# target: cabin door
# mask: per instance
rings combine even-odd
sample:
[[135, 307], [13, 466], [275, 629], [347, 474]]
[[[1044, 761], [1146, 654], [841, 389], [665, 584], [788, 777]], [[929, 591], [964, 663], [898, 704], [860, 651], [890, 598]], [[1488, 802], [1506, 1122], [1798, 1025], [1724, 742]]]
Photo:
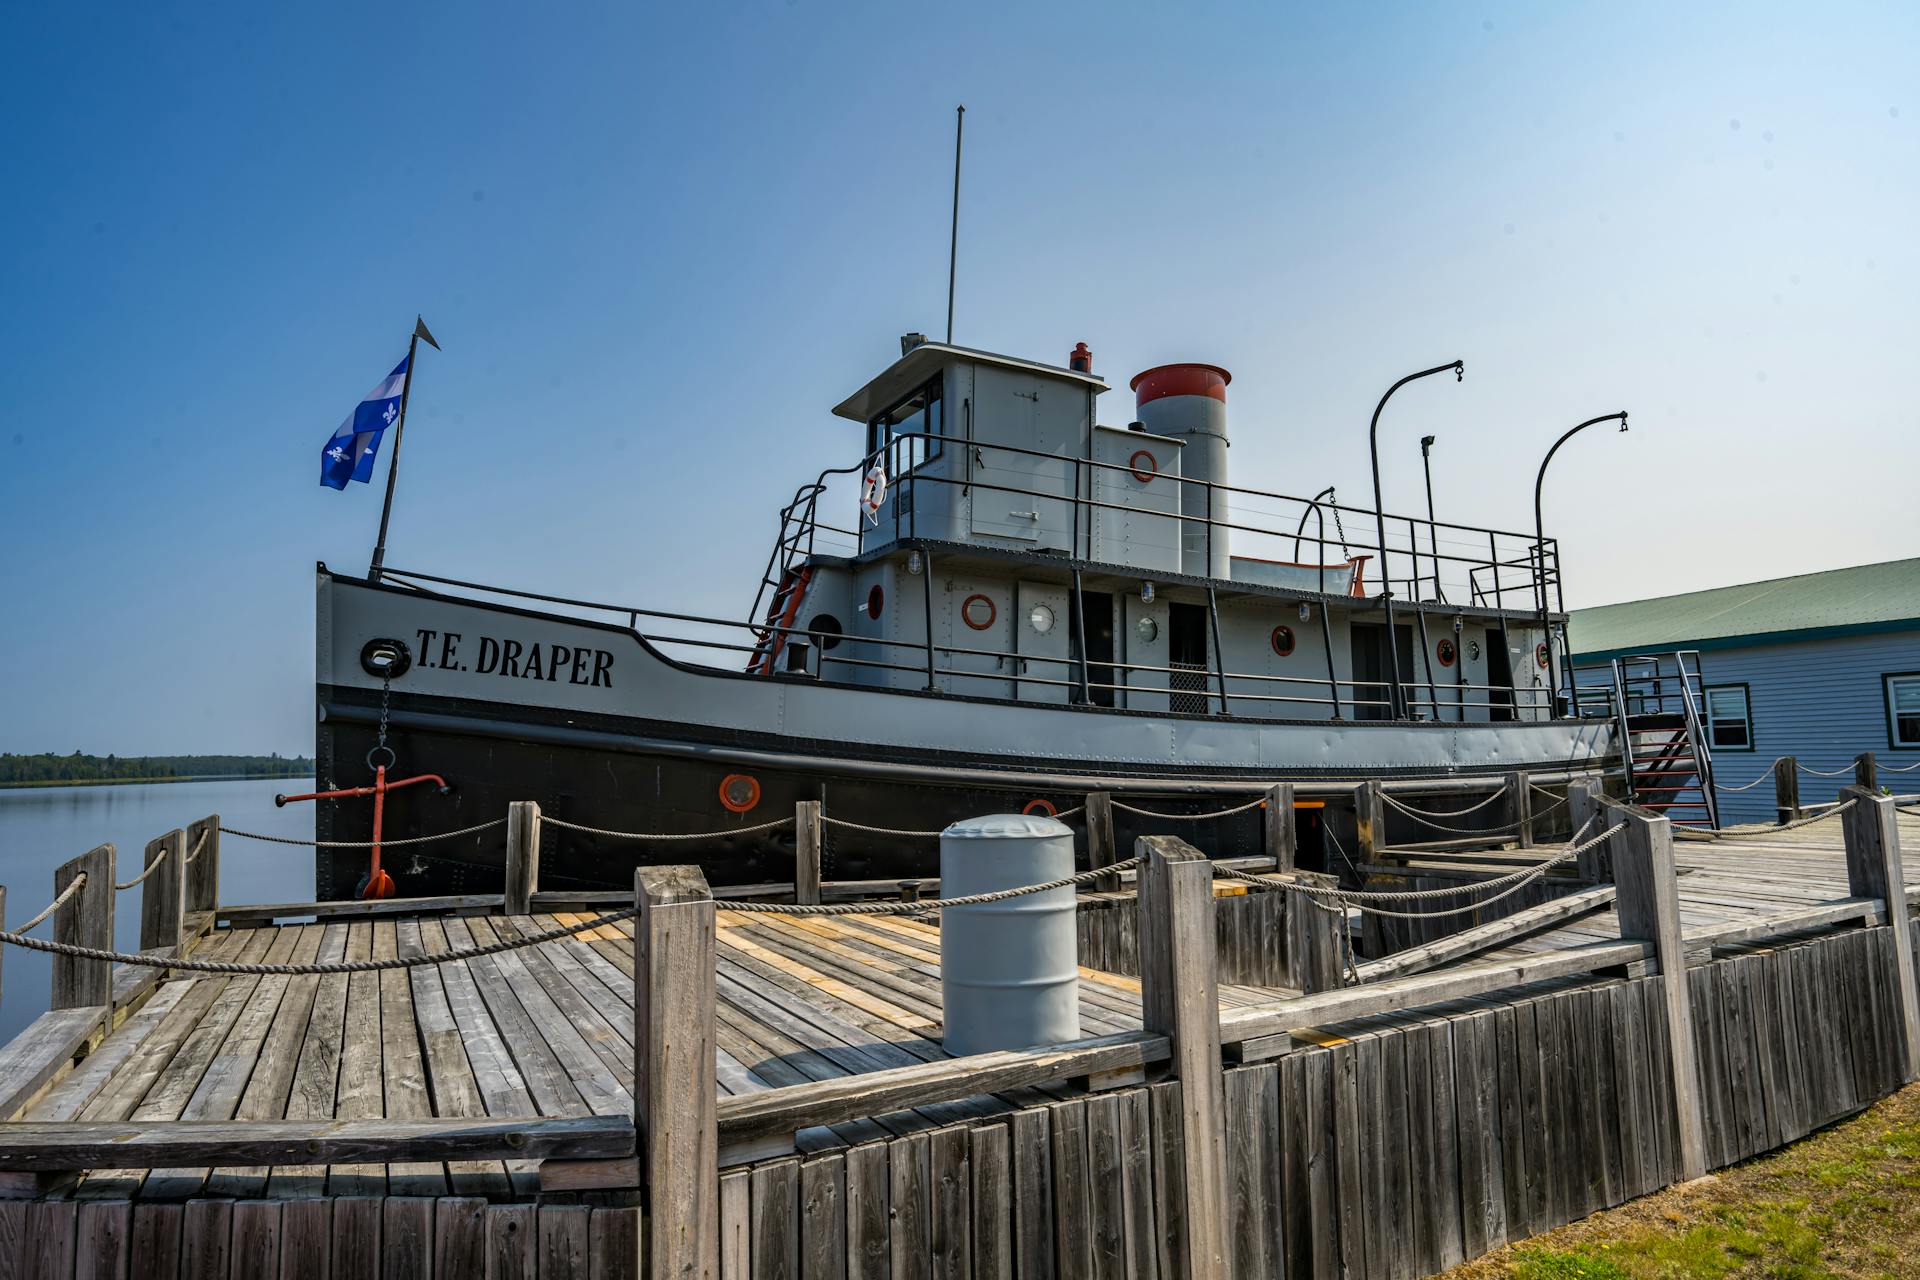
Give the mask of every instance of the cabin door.
[[1211, 682], [1207, 640], [1208, 614], [1204, 606], [1177, 602], [1169, 604], [1168, 647], [1168, 665], [1172, 667], [1170, 681], [1173, 692], [1170, 699], [1172, 712], [1204, 715], [1209, 710]]
[[[1116, 706], [1116, 692], [1115, 643], [1115, 602], [1111, 592], [1082, 592], [1079, 597], [1080, 607], [1073, 620], [1073, 650], [1076, 657], [1084, 656], [1089, 701], [1092, 705], [1109, 707]], [[1078, 630], [1084, 618], [1086, 636], [1083, 644]], [[1074, 692], [1074, 702], [1082, 701], [1077, 688]]]
[[[941, 655], [941, 687], [949, 692], [978, 697], [1012, 697], [1014, 605], [1010, 585], [1002, 581], [985, 581], [956, 578], [949, 581], [944, 596], [936, 591], [935, 600], [937, 641], [948, 651]], [[939, 602], [944, 598], [950, 606], [942, 610]]]
[[1017, 655], [1017, 697], [1024, 701], [1066, 703], [1072, 690], [1077, 691], [1077, 669], [1071, 660], [1070, 635], [1071, 594], [1064, 588], [1022, 581], [1017, 584], [1015, 616], [1013, 620], [1014, 646]]
[[1487, 667], [1486, 684], [1490, 687], [1486, 698], [1489, 703], [1489, 719], [1493, 721], [1510, 721], [1514, 719], [1514, 700], [1512, 686], [1512, 669], [1507, 646], [1507, 637], [1504, 629], [1489, 627], [1486, 636], [1486, 649]]
[[[1073, 548], [1073, 485], [1075, 464], [1068, 457], [1083, 445], [1084, 423], [1077, 434], [1070, 430], [1075, 420], [1062, 415], [1074, 406], [1067, 390], [1053, 391], [989, 366], [977, 366], [974, 379], [972, 463], [968, 487], [971, 532], [1070, 553]], [[1049, 456], [1016, 453], [995, 444], [1011, 446]]]
[[[1383, 624], [1354, 622], [1350, 626], [1351, 665], [1355, 720], [1386, 720], [1392, 718], [1390, 677], [1391, 669], [1385, 643], [1386, 629]], [[1413, 632], [1411, 626], [1396, 625], [1395, 629], [1401, 686], [1406, 691], [1409, 682], [1420, 678], [1415, 674]], [[1415, 706], [1425, 700], [1409, 689], [1406, 700]]]

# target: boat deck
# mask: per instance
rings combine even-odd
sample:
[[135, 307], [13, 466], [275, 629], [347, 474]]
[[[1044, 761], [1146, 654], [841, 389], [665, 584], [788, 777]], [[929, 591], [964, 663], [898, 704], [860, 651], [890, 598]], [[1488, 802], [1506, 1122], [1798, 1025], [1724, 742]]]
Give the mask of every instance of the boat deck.
[[[373, 973], [285, 976], [178, 975], [168, 979], [80, 1065], [25, 1111], [22, 1119], [132, 1121], [632, 1115], [634, 1071], [632, 923], [623, 920], [556, 943], [458, 962]], [[900, 917], [799, 917], [721, 912], [718, 918], [716, 1083], [721, 1097], [945, 1059], [942, 1040], [938, 925]], [[82, 1199], [460, 1195], [510, 1198], [540, 1189], [536, 1162], [492, 1162], [91, 1172], [69, 1194]], [[220, 929], [195, 950], [196, 958], [275, 964], [407, 956], [479, 945], [592, 918], [564, 913], [515, 917], [464, 915]], [[1076, 1092], [1042, 1085], [803, 1131], [794, 1144], [809, 1152], [1005, 1112]], [[1141, 1029], [1139, 982], [1085, 967], [1080, 976], [1082, 1031], [1088, 1037]], [[1228, 986], [1220, 992], [1223, 1009], [1257, 1004], [1272, 994]]]

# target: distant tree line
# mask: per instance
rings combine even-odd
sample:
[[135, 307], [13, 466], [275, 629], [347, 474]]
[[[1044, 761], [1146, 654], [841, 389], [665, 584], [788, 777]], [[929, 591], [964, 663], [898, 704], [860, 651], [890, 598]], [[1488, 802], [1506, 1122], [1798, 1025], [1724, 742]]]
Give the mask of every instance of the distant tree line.
[[116, 755], [98, 756], [76, 751], [69, 755], [0, 753], [0, 786], [60, 782], [104, 782], [175, 778], [212, 777], [264, 778], [309, 776], [314, 772], [313, 758], [272, 755], [209, 755], [120, 757]]

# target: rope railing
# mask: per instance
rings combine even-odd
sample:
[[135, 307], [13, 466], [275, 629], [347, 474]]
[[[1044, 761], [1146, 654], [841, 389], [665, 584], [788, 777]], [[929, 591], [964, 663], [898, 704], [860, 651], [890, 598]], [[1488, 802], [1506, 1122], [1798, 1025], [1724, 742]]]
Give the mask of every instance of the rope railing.
[[796, 818], [790, 816], [751, 826], [696, 833], [649, 833], [600, 828], [571, 822], [543, 814], [540, 819], [541, 824], [614, 839], [667, 842], [702, 841], [765, 832], [793, 824]]
[[1195, 821], [1208, 820], [1231, 816], [1254, 809], [1265, 803], [1265, 793], [1246, 803], [1225, 809], [1197, 814], [1170, 813], [1135, 807], [1118, 800], [1112, 800], [1112, 808], [1136, 815], [1178, 821]]
[[[269, 835], [220, 826], [218, 830], [227, 835], [264, 842], [315, 848], [350, 848], [369, 849], [375, 846], [375, 841], [324, 841]], [[413, 837], [383, 839], [377, 843], [384, 848], [418, 844], [470, 835], [506, 824], [507, 819], [502, 817], [457, 830]], [[558, 823], [557, 819], [543, 819]]]
[[1785, 757], [1779, 757], [1759, 776], [1745, 783], [1737, 785], [1731, 785], [1715, 782], [1715, 789], [1719, 791], [1734, 792], [1742, 792], [1753, 789], [1774, 778], [1777, 767]]
[[1826, 821], [1852, 808], [1856, 801], [1849, 800], [1832, 807], [1821, 813], [1782, 824], [1745, 829], [1711, 830], [1690, 827], [1674, 826], [1673, 831], [1676, 838], [1710, 841], [1733, 839], [1745, 841], [1778, 834]]
[[187, 854], [185, 858], [185, 864], [191, 866], [201, 854], [208, 840], [211, 829], [203, 829], [193, 847]]
[[124, 882], [118, 882], [113, 886], [118, 891], [126, 891], [138, 886], [165, 864], [171, 854], [171, 848], [163, 848], [158, 857], [148, 864], [143, 871], [133, 878]]
[[1137, 868], [1145, 859], [1136, 857], [1043, 883], [946, 899], [808, 905], [729, 900], [715, 900], [715, 909], [747, 913], [798, 916], [903, 915], [932, 912], [947, 908], [983, 905], [1082, 884]]
[[1406, 814], [1430, 829], [1465, 836], [1495, 836], [1517, 832], [1523, 824], [1517, 820], [1494, 827], [1476, 828], [1466, 828], [1444, 824], [1407, 808], [1383, 792], [1382, 797], [1388, 805]]
[[1418, 809], [1399, 800], [1390, 793], [1381, 792], [1383, 800], [1403, 813], [1418, 819], [1450, 819], [1463, 817], [1478, 811], [1507, 796], [1508, 789], [1503, 786], [1472, 806], [1448, 812], [1436, 812]]
[[[81, 890], [88, 878], [87, 872], [80, 872], [74, 878], [42, 911], [18, 927], [16, 932], [23, 934], [43, 922]], [[29, 940], [35, 942], [39, 940]]]

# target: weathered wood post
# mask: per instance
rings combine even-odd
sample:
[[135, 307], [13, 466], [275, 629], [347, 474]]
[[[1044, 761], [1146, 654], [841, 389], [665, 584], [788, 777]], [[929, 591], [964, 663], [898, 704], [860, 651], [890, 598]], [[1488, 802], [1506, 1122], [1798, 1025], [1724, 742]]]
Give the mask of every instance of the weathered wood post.
[[189, 912], [210, 912], [216, 909], [218, 902], [221, 826], [221, 815], [213, 814], [189, 824], [186, 830], [185, 909]]
[[[1344, 910], [1322, 904], [1320, 899], [1297, 893], [1286, 895], [1286, 940], [1289, 974], [1293, 986], [1308, 994], [1340, 988], [1345, 982], [1343, 963], [1345, 948], [1341, 935], [1348, 928]], [[1335, 888], [1339, 884], [1337, 876], [1295, 870], [1283, 874], [1286, 879], [1323, 888]]]
[[[1117, 854], [1111, 795], [1105, 792], [1093, 792], [1086, 797], [1085, 818], [1088, 842], [1089, 869], [1108, 866], [1119, 860]], [[1097, 877], [1089, 887], [1097, 892], [1114, 892], [1120, 888], [1119, 875]]]
[[1146, 860], [1138, 871], [1140, 971], [1144, 1029], [1168, 1036], [1172, 1046], [1169, 1074], [1181, 1082], [1183, 1251], [1174, 1267], [1179, 1280], [1225, 1280], [1228, 1275], [1227, 1230], [1230, 1197], [1226, 1180], [1223, 1092], [1215, 956], [1212, 867], [1203, 854], [1175, 836], [1148, 836], [1137, 839], [1136, 852]]
[[[1602, 785], [1598, 780], [1582, 779], [1569, 782], [1567, 793], [1571, 838], [1576, 843], [1599, 834], [1606, 824]], [[1585, 851], [1577, 856], [1577, 866], [1581, 877], [1591, 883], [1599, 884], [1611, 881], [1613, 876], [1609, 842]], [[1595, 817], [1602, 820], [1589, 827]]]
[[1855, 776], [1855, 785], [1870, 791], [1878, 791], [1877, 764], [1875, 753], [1870, 750], [1857, 755], [1854, 762]]
[[143, 950], [164, 947], [180, 948], [184, 941], [184, 931], [187, 845], [184, 831], [176, 829], [147, 843], [144, 854], [145, 879], [141, 882], [140, 935], [139, 947]]
[[1790, 756], [1783, 756], [1776, 760], [1772, 769], [1776, 799], [1776, 821], [1781, 825], [1802, 817], [1799, 790], [1799, 769], [1797, 759]]
[[1611, 840], [1613, 873], [1617, 887], [1616, 908], [1623, 938], [1650, 941], [1654, 946], [1667, 1017], [1671, 1085], [1677, 1121], [1676, 1143], [1682, 1181], [1704, 1176], [1707, 1171], [1703, 1113], [1696, 1067], [1696, 1050], [1669, 819], [1633, 807], [1609, 802], [1608, 820], [1620, 830]]
[[719, 1268], [719, 1199], [715, 1056], [716, 942], [714, 906], [706, 880], [697, 866], [643, 866], [635, 869], [636, 922], [634, 956], [635, 1099], [641, 1171], [649, 1193], [645, 1255], [651, 1280], [716, 1280]]
[[1264, 804], [1265, 843], [1268, 854], [1275, 857], [1275, 871], [1291, 871], [1297, 864], [1297, 817], [1295, 809], [1295, 786], [1291, 783], [1279, 783], [1268, 788]]
[[[82, 874], [87, 878], [75, 895], [54, 912], [52, 939], [59, 943], [110, 950], [114, 943], [115, 847], [107, 843], [61, 865], [53, 875], [56, 896]], [[52, 956], [52, 1010], [111, 1005], [111, 962], [104, 960], [80, 958], [57, 953]]]
[[1902, 1023], [1904, 1057], [1902, 1079], [1911, 1083], [1920, 1073], [1920, 988], [1916, 988], [1910, 914], [1907, 905], [1895, 801], [1858, 786], [1841, 790], [1840, 801], [1853, 803], [1842, 817], [1850, 894], [1884, 901], [1892, 928], [1896, 972], [1894, 976]]
[[1534, 844], [1534, 838], [1530, 775], [1524, 771], [1517, 771], [1507, 775], [1505, 784], [1508, 795], [1507, 813], [1508, 823], [1516, 832], [1519, 848], [1531, 848]]
[[537, 801], [510, 802], [507, 821], [503, 913], [510, 916], [532, 914], [532, 896], [538, 892], [541, 832], [541, 811]]
[[795, 808], [795, 839], [794, 902], [801, 905], [819, 905], [822, 900], [821, 884], [823, 848], [823, 802], [816, 800], [797, 801]]
[[1377, 861], [1381, 851], [1386, 846], [1383, 789], [1379, 780], [1370, 780], [1359, 784], [1354, 793], [1357, 851], [1363, 861]]

